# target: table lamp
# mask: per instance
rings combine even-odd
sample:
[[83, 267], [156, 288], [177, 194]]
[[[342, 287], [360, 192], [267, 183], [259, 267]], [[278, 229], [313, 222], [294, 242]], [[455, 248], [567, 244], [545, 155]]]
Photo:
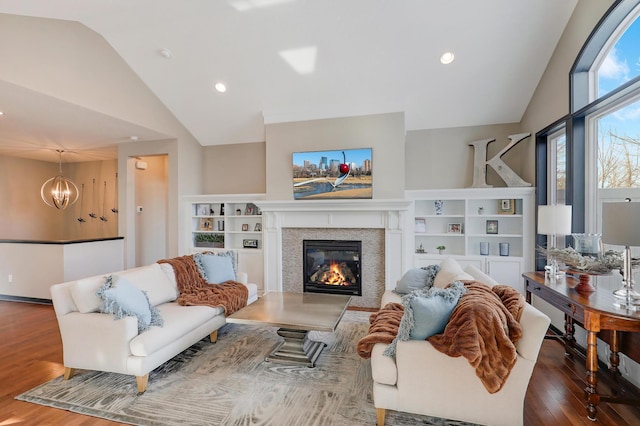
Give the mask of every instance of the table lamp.
[[628, 200], [625, 202], [619, 202], [603, 203], [602, 216], [602, 224], [603, 242], [611, 244], [624, 246], [622, 276], [623, 287], [613, 292], [616, 299], [613, 306], [635, 311], [640, 309], [640, 293], [636, 292], [633, 287], [631, 246], [640, 246], [640, 203]]
[[[548, 235], [547, 244], [547, 250], [555, 245], [557, 235], [567, 235], [571, 234], [571, 226], [572, 206], [568, 205], [538, 205], [538, 224], [537, 228], [539, 234]], [[563, 276], [564, 272], [559, 271], [557, 261], [547, 252], [547, 266], [545, 266], [546, 275], [551, 279], [554, 280]]]

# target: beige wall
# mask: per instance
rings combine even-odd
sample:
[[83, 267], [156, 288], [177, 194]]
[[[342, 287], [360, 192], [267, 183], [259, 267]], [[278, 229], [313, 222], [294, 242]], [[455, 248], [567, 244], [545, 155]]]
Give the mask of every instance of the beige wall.
[[266, 125], [266, 156], [267, 198], [275, 200], [293, 200], [292, 177], [292, 153], [298, 151], [329, 150], [363, 148], [372, 148], [373, 188], [373, 198], [382, 199], [404, 198], [404, 156], [405, 146], [404, 113], [391, 113], [387, 114], [275, 124]]
[[[404, 166], [405, 164], [405, 185], [407, 190], [418, 189], [442, 189], [471, 187], [473, 179], [473, 167], [474, 149], [468, 144], [474, 141], [495, 138], [495, 142], [489, 144], [487, 150], [487, 159], [491, 158], [509, 143], [508, 135], [520, 133], [519, 124], [504, 124], [506, 125], [479, 126], [413, 131], [407, 132]], [[525, 154], [527, 145], [533, 144], [532, 137], [524, 140], [514, 147], [501, 158], [517, 173], [521, 174], [519, 157]], [[487, 183], [499, 187], [507, 186], [490, 166], [487, 170]], [[533, 184], [532, 180], [528, 181]]]
[[204, 148], [203, 192], [207, 194], [259, 193], [266, 193], [266, 142], [234, 144], [210, 146]]
[[140, 161], [146, 162], [146, 170], [135, 168], [135, 207], [142, 206], [142, 213], [136, 210], [135, 217], [136, 266], [142, 266], [150, 264], [167, 257], [168, 213], [168, 155], [163, 155], [141, 157]]
[[[46, 205], [40, 197], [40, 188], [45, 181], [58, 174], [58, 164], [14, 157], [0, 156], [0, 199], [7, 200], [6, 208], [0, 209], [0, 239], [55, 240], [68, 240], [118, 236], [117, 216], [111, 211], [115, 186], [116, 160], [63, 164], [63, 174], [74, 182], [80, 191], [85, 183], [84, 204], [84, 212], [81, 211], [81, 199], [65, 210], [58, 210]], [[107, 208], [105, 214], [107, 222], [87, 217], [92, 209], [92, 178], [96, 179], [96, 193], [94, 209], [98, 217], [102, 215], [102, 206], [104, 187], [104, 181], [107, 181]], [[81, 216], [86, 220], [82, 223], [76, 219]]]
[[[539, 131], [569, 113], [569, 76], [571, 68], [588, 37], [604, 14], [614, 2], [613, 0], [580, 0], [577, 5], [568, 24], [563, 33], [523, 117], [521, 124], [522, 131], [531, 132], [533, 136]], [[535, 178], [535, 144], [530, 144], [521, 159], [524, 179], [531, 181]]]

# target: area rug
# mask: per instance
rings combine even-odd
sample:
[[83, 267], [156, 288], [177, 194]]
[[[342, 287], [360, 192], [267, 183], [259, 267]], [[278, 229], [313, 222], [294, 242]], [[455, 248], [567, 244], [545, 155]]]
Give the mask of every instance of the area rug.
[[[273, 327], [227, 324], [219, 330], [218, 341], [214, 344], [204, 339], [150, 373], [148, 391], [138, 396], [134, 377], [119, 374], [79, 370], [68, 382], [59, 377], [20, 395], [16, 399], [133, 425], [225, 425], [322, 426], [376, 425], [376, 415], [372, 400], [372, 382], [370, 361], [361, 359], [356, 352], [356, 342], [367, 333], [369, 312], [347, 311], [335, 334], [313, 332], [313, 339], [324, 341], [327, 345], [314, 368], [301, 367], [265, 362], [264, 358], [279, 339]], [[389, 411], [385, 423], [390, 426], [429, 425], [467, 425], [467, 423]]]

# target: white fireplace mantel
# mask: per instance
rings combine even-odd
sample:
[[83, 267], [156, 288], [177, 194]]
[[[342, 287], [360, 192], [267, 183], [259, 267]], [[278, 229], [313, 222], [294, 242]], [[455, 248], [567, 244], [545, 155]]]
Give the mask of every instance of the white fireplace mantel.
[[263, 215], [264, 286], [265, 292], [282, 291], [282, 258], [283, 254], [282, 237], [282, 228], [368, 229], [385, 229], [385, 285], [387, 289], [395, 288], [395, 282], [411, 264], [412, 250], [407, 231], [412, 225], [408, 212], [412, 202], [405, 200], [352, 200], [321, 200], [261, 201], [257, 203]]

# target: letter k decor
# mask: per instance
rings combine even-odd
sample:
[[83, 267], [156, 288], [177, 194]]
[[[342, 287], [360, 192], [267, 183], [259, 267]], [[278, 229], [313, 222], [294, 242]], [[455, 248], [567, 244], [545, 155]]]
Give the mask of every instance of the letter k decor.
[[531, 186], [531, 183], [526, 182], [515, 173], [501, 158], [507, 152], [521, 141], [529, 137], [531, 133], [520, 133], [522, 134], [509, 135], [510, 143], [493, 157], [486, 161], [488, 143], [495, 142], [495, 139], [488, 139], [471, 142], [469, 145], [474, 147], [474, 170], [472, 187], [479, 188], [494, 187], [486, 183], [486, 167], [491, 166], [494, 170], [504, 181], [508, 187], [524, 187]]

